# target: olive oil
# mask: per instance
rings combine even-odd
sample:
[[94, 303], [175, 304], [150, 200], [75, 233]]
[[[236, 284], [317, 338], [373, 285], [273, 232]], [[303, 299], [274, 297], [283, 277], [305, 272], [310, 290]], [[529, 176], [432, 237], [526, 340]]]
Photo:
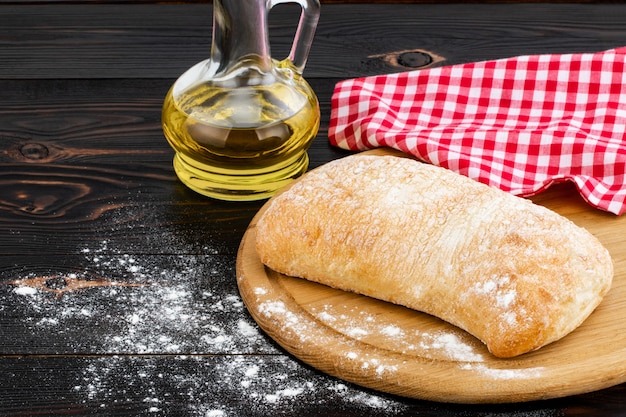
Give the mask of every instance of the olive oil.
[[275, 83], [226, 88], [211, 81], [204, 82], [175, 96], [175, 86], [168, 92], [163, 107], [162, 123], [165, 136], [175, 151], [174, 166], [177, 176], [190, 188], [204, 195], [225, 200], [251, 200], [267, 198], [292, 180], [305, 172], [308, 166], [307, 150], [318, 131], [320, 114], [317, 99], [306, 82], [300, 78], [300, 84]]
[[163, 104], [162, 122], [164, 134], [175, 151], [174, 168], [180, 180], [190, 188], [205, 195], [226, 200], [252, 200], [266, 198], [306, 171], [308, 164], [307, 150], [318, 131], [320, 119], [318, 100], [314, 92], [302, 76], [318, 21], [320, 9], [319, 0], [286, 0], [299, 4], [301, 8], [300, 18], [289, 55], [280, 61], [271, 57], [268, 24], [268, 12], [277, 3], [264, 0], [213, 0], [213, 27], [210, 57], [193, 65], [176, 80], [167, 95]]

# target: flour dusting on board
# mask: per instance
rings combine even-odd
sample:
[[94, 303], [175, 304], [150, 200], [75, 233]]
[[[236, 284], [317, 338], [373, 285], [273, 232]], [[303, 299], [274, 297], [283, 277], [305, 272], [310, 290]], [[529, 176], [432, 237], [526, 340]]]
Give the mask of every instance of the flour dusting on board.
[[529, 379], [538, 377], [546, 370], [542, 367], [535, 367], [520, 369], [504, 369], [490, 368], [482, 364], [470, 364], [467, 363], [459, 365], [459, 369], [476, 371], [496, 380], [519, 379]]
[[392, 315], [388, 312], [384, 314], [374, 314], [368, 310], [344, 305], [325, 304], [320, 308], [312, 308], [311, 313], [326, 326], [357, 340], [372, 344], [376, 344], [385, 349], [390, 349], [404, 354], [424, 357], [434, 359], [467, 362], [482, 362], [486, 359], [483, 354], [485, 350], [484, 346], [474, 338], [455, 328], [444, 326], [440, 330], [426, 331], [415, 328], [403, 328], [394, 324]]

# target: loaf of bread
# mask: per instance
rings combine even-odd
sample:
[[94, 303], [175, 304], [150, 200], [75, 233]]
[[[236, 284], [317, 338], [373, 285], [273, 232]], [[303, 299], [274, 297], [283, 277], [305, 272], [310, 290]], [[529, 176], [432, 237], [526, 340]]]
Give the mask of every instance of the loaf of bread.
[[273, 199], [257, 223], [256, 248], [262, 262], [275, 271], [401, 305], [433, 315], [461, 328], [481, 340], [496, 357], [509, 358], [537, 349], [561, 338], [579, 326], [599, 304], [610, 287], [613, 275], [613, 264], [609, 253], [592, 234], [551, 210], [444, 169], [404, 157], [355, 154], [326, 164], [308, 173], [287, 190]]

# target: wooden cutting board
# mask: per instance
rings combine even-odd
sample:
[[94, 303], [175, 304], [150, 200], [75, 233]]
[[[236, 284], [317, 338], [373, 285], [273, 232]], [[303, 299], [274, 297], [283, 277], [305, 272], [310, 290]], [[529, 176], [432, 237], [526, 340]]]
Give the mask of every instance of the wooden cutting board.
[[[285, 349], [304, 362], [328, 374], [373, 389], [408, 397], [445, 402], [466, 403], [494, 403], [517, 402], [560, 397], [598, 390], [626, 381], [626, 216], [619, 217], [595, 209], [585, 203], [572, 185], [564, 184], [555, 186], [533, 198], [536, 203], [549, 207], [589, 230], [609, 249], [615, 264], [615, 276], [612, 288], [596, 311], [576, 330], [561, 340], [536, 351], [513, 359], [499, 359], [491, 355], [480, 341], [459, 329], [431, 316], [395, 305], [280, 274], [267, 268], [261, 263], [254, 246], [257, 220], [266, 206], [262, 208], [251, 223], [242, 240], [237, 259], [237, 277], [240, 293], [250, 313], [264, 331]], [[379, 149], [368, 153], [384, 154], [393, 152]]]

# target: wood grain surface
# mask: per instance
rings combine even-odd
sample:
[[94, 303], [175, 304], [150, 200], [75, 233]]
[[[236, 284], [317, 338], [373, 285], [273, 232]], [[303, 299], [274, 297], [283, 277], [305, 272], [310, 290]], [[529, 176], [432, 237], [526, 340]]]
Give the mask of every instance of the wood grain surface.
[[[623, 5], [612, 3], [584, 4], [563, 3], [519, 4], [499, 3], [484, 5], [462, 2], [453, 5], [435, 2], [431, 4], [358, 4], [342, 4], [322, 5], [321, 17], [305, 71], [306, 78], [336, 78], [404, 71], [411, 68], [394, 65], [394, 57], [403, 51], [422, 50], [440, 57], [436, 65], [445, 65], [528, 54], [597, 51], [621, 46], [626, 38]], [[192, 65], [208, 57], [211, 41], [212, 5], [200, 4], [156, 4], [148, 6], [139, 4], [99, 4], [79, 5], [65, 4], [7, 5], [2, 8], [3, 23], [0, 27], [5, 53], [0, 64], [0, 78], [18, 79], [103, 78], [175, 78]], [[271, 52], [274, 57], [285, 57], [289, 51], [299, 11], [285, 4], [274, 9], [270, 15]]]
[[[178, 75], [209, 54], [211, 30], [211, 5], [207, 2], [118, 1], [0, 1], [0, 376], [0, 415], [231, 416], [299, 415], [314, 416], [481, 416], [519, 417], [618, 416], [626, 411], [626, 384], [561, 399], [497, 405], [458, 405], [417, 400], [371, 390], [322, 373], [291, 355], [260, 330], [241, 301], [235, 278], [236, 254], [244, 233], [263, 203], [230, 203], [207, 199], [185, 188], [176, 179], [171, 164], [173, 155], [160, 130], [160, 109], [165, 93]], [[313, 168], [347, 153], [330, 146], [326, 137], [333, 85], [342, 78], [414, 69], [398, 64], [402, 54], [425, 52], [441, 59], [432, 66], [525, 54], [601, 50], [626, 44], [625, 5], [617, 3], [425, 4], [325, 4], [305, 75], [320, 99], [323, 125], [309, 152]], [[271, 12], [272, 54], [283, 55], [291, 43], [295, 12], [288, 6]], [[419, 62], [420, 55], [407, 55], [404, 63]]]

